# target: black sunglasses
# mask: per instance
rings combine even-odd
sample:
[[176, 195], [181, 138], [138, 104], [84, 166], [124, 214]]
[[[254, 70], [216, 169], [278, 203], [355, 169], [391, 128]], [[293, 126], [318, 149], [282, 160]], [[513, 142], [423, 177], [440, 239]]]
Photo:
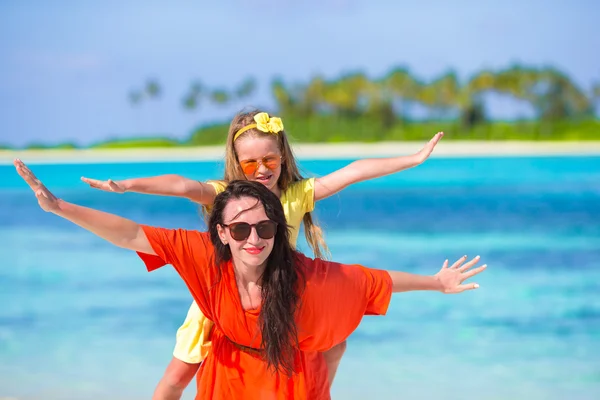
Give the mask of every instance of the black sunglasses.
[[277, 229], [277, 223], [271, 220], [265, 220], [254, 224], [249, 224], [245, 222], [240, 222], [229, 224], [222, 224], [223, 227], [229, 228], [230, 232], [232, 238], [237, 241], [241, 241], [245, 240], [250, 236], [253, 226], [258, 236], [263, 239], [270, 239], [274, 237], [276, 233]]

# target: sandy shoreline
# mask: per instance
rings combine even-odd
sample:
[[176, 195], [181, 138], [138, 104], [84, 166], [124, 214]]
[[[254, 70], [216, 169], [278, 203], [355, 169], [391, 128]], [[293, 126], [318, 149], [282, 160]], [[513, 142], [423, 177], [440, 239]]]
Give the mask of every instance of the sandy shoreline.
[[[0, 164], [10, 164], [14, 158], [20, 158], [24, 161], [31, 164], [106, 163], [125, 162], [181, 162], [222, 160], [224, 155], [224, 146], [215, 146], [170, 148], [104, 149], [56, 150], [0, 150]], [[434, 157], [476, 157], [499, 156], [550, 156], [554, 155], [571, 156], [600, 155], [600, 140], [581, 142], [536, 142], [514, 141], [488, 142], [466, 141], [448, 141], [439, 143], [433, 154]], [[294, 144], [294, 152], [299, 159], [347, 159], [369, 157], [383, 157], [412, 154], [423, 146], [425, 142], [380, 142], [375, 143], [311, 144]]]

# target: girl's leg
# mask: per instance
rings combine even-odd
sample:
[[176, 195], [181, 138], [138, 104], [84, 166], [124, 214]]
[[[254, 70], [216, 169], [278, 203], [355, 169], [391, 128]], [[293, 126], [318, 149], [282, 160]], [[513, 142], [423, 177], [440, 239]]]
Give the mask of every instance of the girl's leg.
[[154, 393], [153, 400], [179, 400], [184, 390], [196, 374], [201, 363], [207, 355], [211, 344], [209, 337], [214, 324], [204, 316], [195, 302], [191, 306], [184, 322], [177, 332], [176, 344], [173, 353], [173, 357]]
[[189, 384], [197, 372], [200, 364], [190, 364], [173, 357], [157, 387], [151, 400], [180, 400], [184, 390]]
[[328, 371], [329, 381], [329, 385], [331, 389], [331, 387], [337, 371], [339, 365], [342, 357], [346, 350], [346, 341], [345, 341], [333, 347], [327, 351], [323, 353], [326, 363]]

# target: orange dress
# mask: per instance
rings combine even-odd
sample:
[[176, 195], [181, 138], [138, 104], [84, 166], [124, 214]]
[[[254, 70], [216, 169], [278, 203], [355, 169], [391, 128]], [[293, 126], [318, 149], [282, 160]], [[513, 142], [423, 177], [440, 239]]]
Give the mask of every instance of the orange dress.
[[197, 377], [197, 399], [302, 400], [329, 400], [330, 396], [326, 364], [322, 352], [345, 340], [358, 326], [364, 315], [385, 315], [391, 298], [392, 284], [390, 275], [385, 271], [367, 268], [359, 265], [347, 265], [308, 258], [298, 253], [299, 267], [304, 269], [306, 287], [301, 296], [301, 304], [296, 316], [299, 345], [295, 358], [295, 373], [290, 378], [283, 374], [274, 374], [267, 370], [267, 364], [254, 352], [243, 349], [238, 345], [253, 348], [260, 347], [261, 337], [257, 322], [260, 309], [244, 310], [241, 305], [232, 262], [217, 266], [214, 261], [214, 251], [208, 233], [195, 231], [166, 229], [143, 226], [144, 231], [157, 256], [138, 253], [150, 272], [167, 264], [172, 264], [183, 279], [201, 310], [215, 325], [212, 334], [213, 349], [200, 367]]

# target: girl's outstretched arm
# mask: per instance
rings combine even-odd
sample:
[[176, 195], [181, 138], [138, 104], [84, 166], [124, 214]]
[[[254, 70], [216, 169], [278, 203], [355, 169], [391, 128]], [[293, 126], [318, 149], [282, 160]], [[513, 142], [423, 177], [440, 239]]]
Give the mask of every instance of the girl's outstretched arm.
[[213, 203], [216, 193], [214, 187], [208, 184], [195, 180], [189, 179], [178, 175], [171, 174], [145, 178], [138, 178], [115, 181], [110, 179], [105, 181], [83, 177], [80, 179], [85, 183], [89, 184], [92, 188], [119, 193], [130, 192], [159, 195], [181, 197], [187, 198], [197, 203], [208, 205]]
[[59, 199], [50, 192], [22, 161], [15, 159], [14, 164], [18, 173], [35, 193], [40, 206], [44, 211], [51, 212], [74, 223], [119, 247], [154, 255], [156, 254], [152, 248], [141, 226], [133, 221], [115, 215], [69, 203]]
[[363, 159], [355, 161], [345, 167], [338, 170], [323, 177], [315, 179], [315, 201], [326, 198], [340, 191], [350, 185], [355, 183], [380, 177], [414, 167], [424, 162], [429, 156], [439, 141], [443, 136], [443, 132], [439, 132], [431, 139], [423, 149], [413, 155], [388, 158], [381, 158]]

